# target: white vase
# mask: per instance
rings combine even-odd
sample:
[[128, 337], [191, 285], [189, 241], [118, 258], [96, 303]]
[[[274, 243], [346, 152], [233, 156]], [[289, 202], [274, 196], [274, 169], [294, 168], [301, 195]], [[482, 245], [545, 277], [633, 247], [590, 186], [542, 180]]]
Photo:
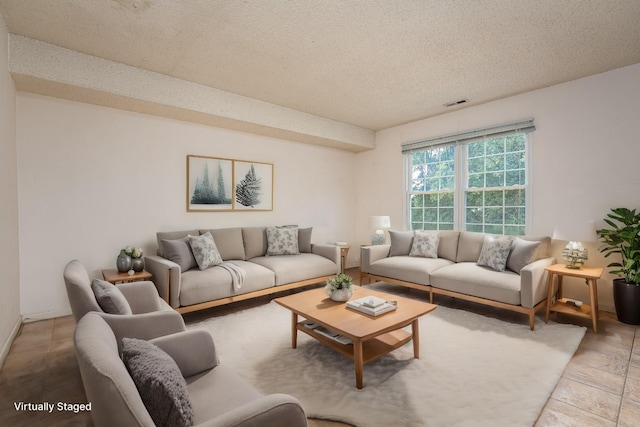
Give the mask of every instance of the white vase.
[[353, 293], [353, 291], [350, 287], [349, 289], [338, 289], [332, 292], [330, 296], [331, 300], [339, 302], [343, 302], [348, 301], [351, 297]]

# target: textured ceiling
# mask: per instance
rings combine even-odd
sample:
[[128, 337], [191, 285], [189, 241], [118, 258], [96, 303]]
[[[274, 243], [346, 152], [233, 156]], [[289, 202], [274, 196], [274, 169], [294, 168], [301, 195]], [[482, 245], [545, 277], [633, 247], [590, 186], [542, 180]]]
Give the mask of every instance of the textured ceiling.
[[450, 111], [442, 105], [465, 97], [470, 101], [461, 108], [568, 81], [640, 62], [640, 0], [423, 0], [322, 0], [264, 0], [260, 1], [210, 0], [0, 0], [0, 9], [10, 32], [65, 48], [292, 109], [368, 129], [377, 130]]

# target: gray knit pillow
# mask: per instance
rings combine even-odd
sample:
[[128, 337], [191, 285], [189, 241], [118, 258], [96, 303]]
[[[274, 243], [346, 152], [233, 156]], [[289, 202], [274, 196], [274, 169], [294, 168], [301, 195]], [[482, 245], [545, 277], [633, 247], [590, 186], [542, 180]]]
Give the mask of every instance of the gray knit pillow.
[[175, 361], [165, 352], [155, 345], [147, 341], [129, 338], [122, 338], [122, 359], [137, 388], [145, 407], [156, 425], [161, 426], [193, 426], [193, 410], [186, 383]]

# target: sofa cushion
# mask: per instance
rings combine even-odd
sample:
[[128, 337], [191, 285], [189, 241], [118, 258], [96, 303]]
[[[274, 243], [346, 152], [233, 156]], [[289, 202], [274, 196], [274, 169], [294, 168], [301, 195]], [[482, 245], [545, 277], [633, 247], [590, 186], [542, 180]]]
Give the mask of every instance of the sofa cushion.
[[91, 283], [91, 288], [95, 296], [97, 302], [100, 307], [105, 313], [125, 315], [131, 315], [132, 311], [127, 300], [119, 289], [114, 284], [98, 279], [94, 279]]
[[506, 267], [510, 270], [519, 273], [521, 269], [533, 261], [535, 257], [538, 248], [541, 243], [540, 241], [529, 241], [519, 238], [514, 238], [513, 245], [507, 260]]
[[305, 228], [298, 228], [298, 245], [300, 253], [311, 253], [311, 245], [312, 231], [312, 227]]
[[434, 258], [438, 257], [439, 234], [435, 231], [415, 231], [413, 241], [409, 255], [412, 256]]
[[266, 231], [267, 239], [267, 256], [284, 255], [296, 255], [300, 254], [298, 247], [298, 228], [296, 227], [285, 228], [277, 227], [267, 227]]
[[513, 242], [513, 238], [509, 236], [494, 236], [486, 235], [484, 240], [480, 255], [478, 259], [477, 264], [481, 266], [486, 266], [498, 271], [504, 271], [506, 267], [507, 259], [510, 253]]
[[474, 232], [460, 232], [456, 261], [459, 262], [477, 262], [481, 251], [484, 240], [486, 234]]
[[246, 260], [242, 233], [242, 229], [238, 227], [234, 228], [226, 228], [218, 229], [200, 230], [200, 234], [205, 234], [206, 232], [210, 232], [221, 256], [222, 260], [226, 261], [231, 260]]
[[172, 261], [179, 265], [182, 272], [198, 267], [198, 265], [191, 249], [189, 242], [188, 237], [184, 237], [176, 240], [161, 239], [161, 244], [163, 257]]
[[540, 237], [538, 236], [520, 236], [521, 239], [528, 241], [541, 242], [537, 249], [532, 262], [537, 260], [547, 258], [551, 256], [550, 252], [551, 248], [551, 237], [547, 236]]
[[159, 232], [156, 233], [157, 240], [157, 244], [158, 248], [157, 251], [157, 255], [167, 258], [164, 255], [161, 242], [163, 239], [170, 240], [175, 240], [186, 237], [189, 235], [196, 235], [200, 234], [198, 230], [188, 230], [184, 231]]
[[442, 230], [438, 231], [439, 236], [438, 253], [438, 258], [443, 258], [447, 259], [451, 261], [456, 261], [460, 232], [454, 231]]
[[424, 285], [430, 285], [430, 274], [438, 269], [452, 264], [453, 262], [449, 260], [440, 258], [420, 258], [408, 256], [403, 256], [387, 257], [374, 262], [370, 266], [370, 273], [376, 275], [382, 276]]
[[389, 230], [390, 244], [389, 257], [398, 256], [404, 256], [409, 255], [410, 249], [411, 251], [414, 235], [414, 231], [399, 231]]
[[312, 254], [300, 254], [296, 256], [283, 255], [258, 257], [251, 259], [251, 262], [258, 264], [274, 272], [276, 286], [287, 284], [304, 280], [336, 274], [337, 267], [335, 263], [320, 255]]
[[190, 246], [200, 270], [204, 270], [211, 267], [222, 263], [222, 258], [212, 237], [211, 233], [207, 232], [205, 234], [198, 236], [188, 236]]
[[187, 385], [175, 361], [166, 353], [158, 347], [150, 342], [131, 338], [122, 338], [122, 358], [136, 386], [148, 412], [156, 425], [187, 426], [193, 425], [194, 415]]
[[485, 267], [477, 265], [475, 262], [460, 262], [438, 269], [431, 274], [431, 284], [433, 287], [514, 305], [520, 305], [521, 278], [518, 274], [508, 270], [501, 272]]
[[265, 255], [267, 250], [266, 227], [242, 227], [242, 233], [246, 260]]
[[244, 269], [245, 273], [245, 278], [242, 287], [238, 290], [234, 289], [230, 273], [222, 267], [216, 266], [203, 271], [196, 269], [182, 273], [181, 284], [179, 299], [180, 305], [184, 306], [196, 304], [247, 293], [275, 286], [275, 275], [271, 270], [251, 262], [239, 260], [227, 261], [236, 265]]

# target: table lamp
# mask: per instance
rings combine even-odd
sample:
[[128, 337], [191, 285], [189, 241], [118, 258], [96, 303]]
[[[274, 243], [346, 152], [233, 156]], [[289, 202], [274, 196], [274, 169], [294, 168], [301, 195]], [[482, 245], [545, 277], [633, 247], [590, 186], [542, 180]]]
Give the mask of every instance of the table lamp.
[[390, 228], [390, 216], [370, 216], [370, 227], [376, 231], [371, 235], [371, 245], [378, 245], [385, 244], [386, 240], [384, 230]]
[[[564, 227], [560, 229], [556, 228], [553, 233], [553, 240], [564, 240], [568, 241], [562, 253], [563, 257], [567, 262], [566, 267], [572, 269], [580, 269], [588, 259], [588, 250], [584, 247], [583, 242], [594, 242], [598, 240], [594, 221], [588, 221], [583, 223], [575, 223], [570, 226]], [[570, 238], [575, 240], [569, 240]]]

